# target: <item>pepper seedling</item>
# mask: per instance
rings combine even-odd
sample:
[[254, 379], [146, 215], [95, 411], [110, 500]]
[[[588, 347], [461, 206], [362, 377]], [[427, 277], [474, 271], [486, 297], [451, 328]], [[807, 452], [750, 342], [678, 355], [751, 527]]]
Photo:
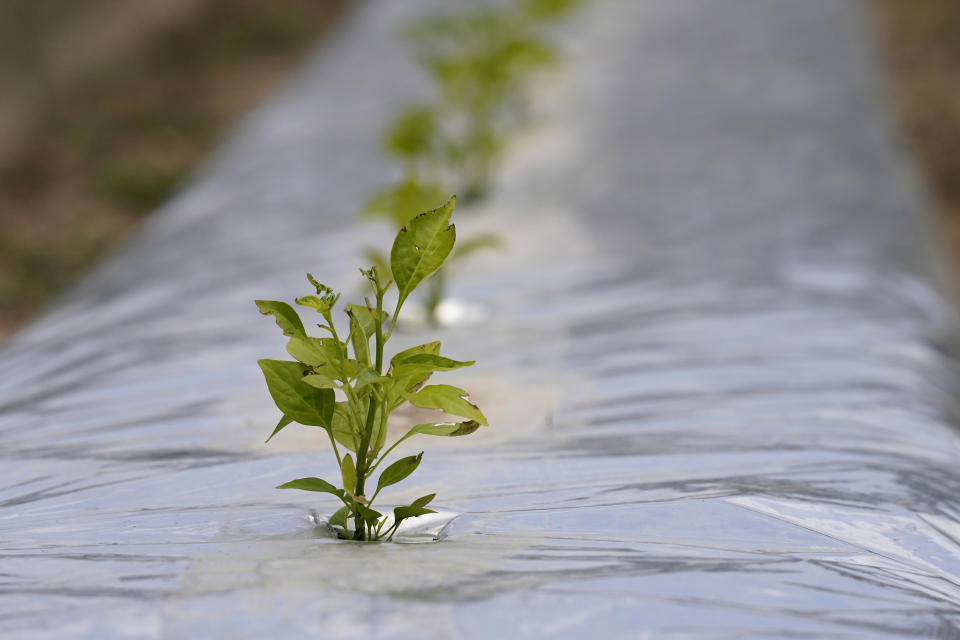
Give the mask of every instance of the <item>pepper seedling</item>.
[[[294, 361], [259, 359], [270, 394], [283, 414], [267, 441], [293, 422], [322, 428], [327, 434], [341, 474], [342, 487], [317, 477], [303, 477], [280, 485], [276, 488], [331, 493], [344, 504], [328, 520], [342, 538], [371, 541], [391, 539], [404, 519], [434, 512], [427, 507], [436, 494], [429, 494], [394, 509], [392, 525], [372, 506], [382, 490], [407, 478], [420, 464], [423, 452], [396, 460], [381, 470], [373, 495], [366, 496], [368, 483], [396, 446], [415, 435], [465, 436], [488, 422], [463, 389], [443, 384], [426, 384], [433, 373], [471, 366], [475, 361], [459, 361], [440, 355], [440, 341], [429, 342], [395, 353], [385, 371], [384, 349], [396, 326], [401, 309], [412, 292], [442, 265], [455, 245], [456, 229], [449, 221], [456, 202], [453, 197], [439, 208], [417, 215], [401, 228], [392, 246], [389, 265], [394, 281], [383, 278], [376, 267], [361, 271], [371, 287], [374, 303], [344, 305], [349, 328], [343, 340], [333, 319], [333, 309], [341, 295], [307, 275], [317, 294], [295, 299], [297, 304], [314, 309], [322, 317], [317, 326], [329, 334], [323, 337], [309, 336], [296, 310], [282, 301], [256, 300], [257, 308], [265, 315], [272, 315], [288, 340], [286, 349]], [[414, 425], [387, 448], [389, 415], [406, 404], [438, 411], [438, 421]], [[398, 297], [392, 315], [384, 310], [384, 296], [395, 283]]]

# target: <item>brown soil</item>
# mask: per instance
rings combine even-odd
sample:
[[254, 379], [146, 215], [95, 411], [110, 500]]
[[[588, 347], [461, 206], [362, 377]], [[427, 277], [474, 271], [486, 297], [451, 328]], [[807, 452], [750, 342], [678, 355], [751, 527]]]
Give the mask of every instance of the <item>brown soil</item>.
[[75, 280], [167, 198], [208, 154], [228, 126], [277, 85], [350, 4], [350, 0], [168, 0], [130, 3], [126, 0], [0, 0], [0, 94], [10, 97], [0, 103], [0, 339], [31, 319], [51, 298]]
[[960, 271], [960, 2], [953, 0], [873, 0], [872, 6], [883, 52], [891, 73], [891, 81], [903, 129], [922, 170], [936, 212], [936, 221], [950, 265], [950, 277], [957, 297]]

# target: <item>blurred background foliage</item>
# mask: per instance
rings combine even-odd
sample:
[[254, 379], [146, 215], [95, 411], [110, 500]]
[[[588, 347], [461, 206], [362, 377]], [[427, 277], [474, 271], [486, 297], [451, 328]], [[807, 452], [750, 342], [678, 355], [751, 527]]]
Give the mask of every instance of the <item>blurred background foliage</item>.
[[[537, 73], [557, 64], [563, 56], [550, 31], [562, 18], [566, 18], [585, 0], [513, 0], [509, 2], [466, 4], [454, 11], [444, 11], [418, 18], [406, 27], [406, 38], [426, 75], [432, 80], [433, 95], [420, 103], [402, 106], [388, 125], [382, 137], [382, 150], [402, 165], [402, 178], [374, 192], [360, 213], [360, 218], [385, 218], [398, 228], [419, 213], [440, 206], [450, 195], [457, 195], [460, 210], [484, 200], [490, 191], [500, 158], [513, 137], [526, 125], [537, 120], [529, 106], [532, 81]], [[465, 237], [456, 247], [443, 267], [427, 282], [422, 302], [425, 319], [432, 324], [442, 324], [441, 305], [447, 296], [446, 287], [450, 270], [476, 252], [503, 247], [500, 237], [489, 233]], [[390, 274], [387, 255], [369, 248], [366, 255], [374, 264], [383, 281]]]
[[[345, 0], [0, 0], [0, 339], [29, 320], [50, 298], [79, 277], [184, 182], [236, 118], [269, 93], [352, 3]], [[866, 5], [874, 19], [906, 135], [926, 176], [941, 228], [960, 272], [960, 70], [960, 2], [953, 0], [869, 0]], [[553, 52], [536, 37], [511, 45], [511, 32], [478, 10], [476, 23], [443, 24], [443, 15], [418, 27], [433, 34], [412, 51], [437, 78], [438, 100], [475, 102], [455, 87], [465, 76], [488, 80], [498, 94], [498, 69], [549, 66]], [[401, 114], [384, 141], [386, 151], [409, 167], [426, 157], [438, 123], [434, 104], [425, 104]], [[426, 208], [449, 195], [447, 184], [420, 192], [424, 169], [419, 168], [369, 202], [370, 208], [391, 211]], [[470, 142], [489, 155], [474, 154], [476, 185], [481, 191], [504, 140], [496, 126], [487, 142]], [[546, 23], [567, 12], [578, 0], [521, 0], [531, 19]], [[501, 52], [487, 50], [480, 58], [464, 55], [478, 42], [501, 43]], [[481, 68], [496, 57], [513, 62]], [[512, 113], [523, 115], [522, 104]]]
[[28, 320], [55, 294], [82, 275], [110, 247], [116, 244], [148, 213], [164, 202], [204, 159], [229, 125], [275, 87], [324, 33], [337, 22], [351, 0], [137, 0], [0, 0], [0, 338]]

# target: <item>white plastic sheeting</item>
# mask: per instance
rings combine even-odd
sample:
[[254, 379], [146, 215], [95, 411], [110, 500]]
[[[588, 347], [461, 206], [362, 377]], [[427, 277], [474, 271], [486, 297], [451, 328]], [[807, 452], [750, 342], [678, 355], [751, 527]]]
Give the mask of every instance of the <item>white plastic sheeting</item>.
[[[954, 361], [942, 344], [945, 306], [928, 281], [921, 211], [887, 118], [858, 3], [834, 0], [594, 0], [565, 30], [566, 68], [539, 85], [535, 107], [545, 118], [513, 145], [492, 201], [458, 217], [459, 232], [499, 228], [510, 240], [507, 252], [487, 255], [454, 278], [454, 294], [488, 310], [485, 324], [441, 330], [445, 353], [479, 364], [446, 380], [470, 389], [494, 425], [466, 439], [411, 441], [426, 450], [421, 468], [391, 495], [399, 501], [437, 490], [437, 505], [462, 513], [442, 543], [421, 545], [355, 545], [318, 535], [306, 515], [337, 506], [307, 493], [274, 491], [272, 486], [300, 475], [336, 476], [332, 458], [314, 429], [292, 427], [264, 446], [277, 417], [254, 360], [282, 355], [282, 337], [251, 300], [302, 295], [307, 269], [352, 295], [363, 245], [389, 242], [388, 230], [354, 225], [353, 215], [370, 189], [391, 178], [375, 139], [391, 111], [428, 89], [396, 35], [397, 24], [425, 10], [423, 2], [364, 2], [291, 84], [249, 119], [198, 180], [155, 216], [136, 240], [0, 354], [0, 634], [12, 637], [423, 637], [957, 637], [960, 618], [960, 448], [955, 430]], [[412, 345], [425, 336], [410, 330], [396, 340]]]

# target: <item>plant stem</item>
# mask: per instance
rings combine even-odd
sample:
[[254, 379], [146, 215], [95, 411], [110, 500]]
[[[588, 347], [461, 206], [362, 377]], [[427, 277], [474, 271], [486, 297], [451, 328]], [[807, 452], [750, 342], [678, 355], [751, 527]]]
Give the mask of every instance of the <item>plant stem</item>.
[[[375, 395], [371, 392], [368, 396], [368, 409], [366, 422], [357, 451], [357, 481], [355, 495], [359, 496], [364, 494], [365, 481], [368, 471], [366, 460], [374, 423], [378, 401]], [[377, 290], [376, 335], [376, 353], [375, 368], [377, 375], [382, 375], [383, 350], [384, 344], [382, 322], [382, 313], [384, 289], [380, 287], [378, 283], [374, 283]], [[364, 539], [363, 519], [358, 512], [355, 518], [355, 539]]]
[[338, 467], [342, 466], [342, 460], [334, 437], [332, 431], [332, 426], [330, 429], [326, 429], [327, 432], [337, 461]]
[[[335, 325], [330, 314], [325, 314], [328, 323], [330, 331], [339, 348], [340, 354], [343, 361], [349, 358], [345, 344], [340, 341]], [[343, 380], [342, 388], [348, 399], [348, 407], [353, 408], [358, 406], [359, 402], [352, 386], [347, 380]], [[359, 431], [360, 423], [359, 416], [354, 412], [349, 412], [348, 417], [353, 416], [355, 424]]]
[[375, 317], [376, 327], [376, 362], [375, 367], [378, 375], [382, 375], [383, 353], [384, 339], [382, 323], [383, 307], [383, 298], [386, 288], [380, 289], [378, 285], [377, 302], [377, 312]]
[[407, 439], [410, 435], [409, 433], [398, 439], [396, 442], [395, 442], [381, 455], [379, 457], [369, 470], [371, 472], [376, 469], [383, 460], [392, 452], [395, 447]]
[[[369, 408], [365, 427], [361, 441], [358, 446], [357, 455], [357, 463], [356, 467], [357, 479], [356, 489], [353, 495], [360, 496], [364, 494], [365, 479], [367, 474], [366, 463], [366, 455], [369, 443], [376, 411], [376, 405], [374, 395], [369, 393]], [[355, 519], [355, 539], [364, 539], [362, 526], [364, 523], [359, 511]]]
[[386, 539], [388, 542], [391, 541], [399, 526], [400, 522], [396, 522], [384, 535], [388, 534], [389, 532], [389, 535]]

